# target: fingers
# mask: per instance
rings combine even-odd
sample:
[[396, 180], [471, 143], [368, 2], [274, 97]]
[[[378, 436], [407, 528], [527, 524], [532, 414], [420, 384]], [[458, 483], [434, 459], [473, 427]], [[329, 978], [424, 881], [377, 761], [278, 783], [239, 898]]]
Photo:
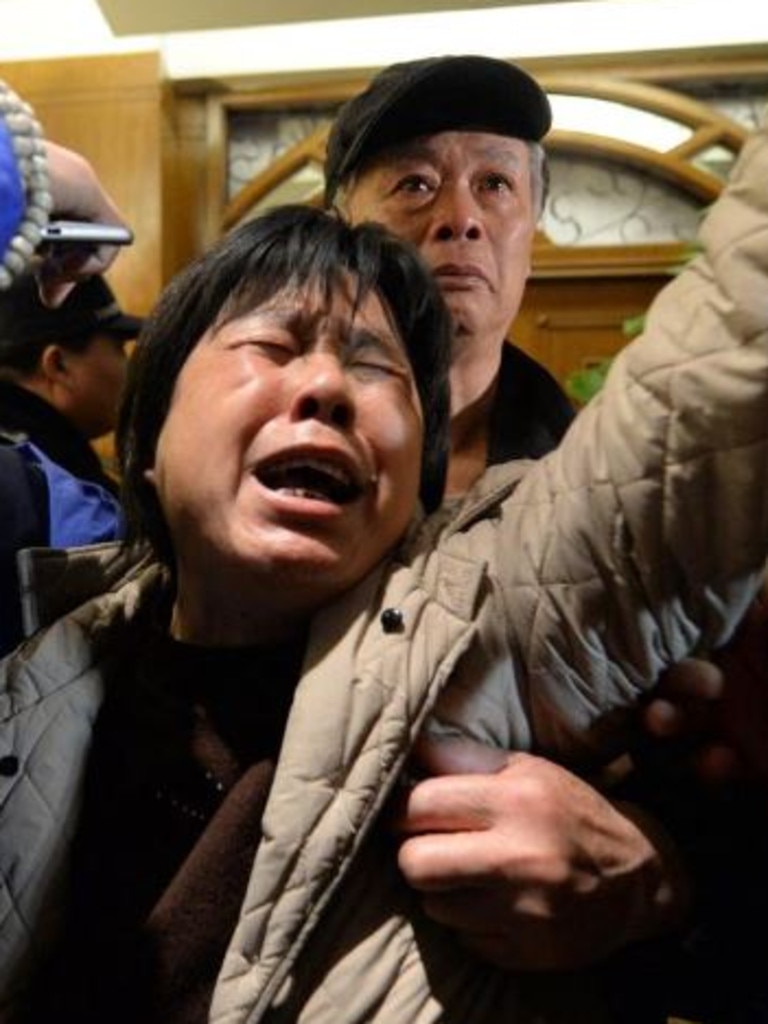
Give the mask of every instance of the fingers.
[[406, 839], [401, 845], [398, 852], [398, 864], [409, 885], [422, 892], [444, 892], [452, 889], [485, 885], [499, 873], [499, 856], [503, 856], [503, 850], [497, 850], [495, 838], [489, 833], [468, 831], [419, 835]]
[[509, 754], [504, 769], [494, 773], [456, 775], [427, 779], [417, 784], [406, 796], [399, 826], [405, 837], [398, 851], [398, 864], [407, 883], [421, 894], [428, 917], [454, 930], [462, 942], [485, 960], [509, 968], [569, 967], [597, 958], [631, 938], [645, 938], [678, 914], [681, 886], [664, 845], [656, 842], [652, 829], [640, 825], [573, 774], [545, 760], [528, 754]]
[[661, 697], [671, 701], [684, 701], [688, 700], [713, 701], [720, 699], [723, 694], [725, 682], [722, 670], [712, 662], [700, 659], [685, 659], [665, 672], [659, 684], [658, 692]]
[[645, 726], [652, 735], [660, 739], [674, 738], [682, 734], [685, 728], [686, 714], [675, 704], [669, 701], [661, 699], [655, 699], [643, 710], [643, 718]]
[[119, 251], [117, 246], [101, 245], [96, 248], [72, 245], [65, 248], [54, 249], [42, 255], [36, 269], [40, 298], [44, 305], [53, 308], [61, 305], [77, 283], [95, 274], [103, 273], [115, 259]]
[[718, 743], [713, 743], [703, 747], [695, 753], [694, 762], [694, 769], [698, 778], [703, 782], [715, 785], [749, 779], [750, 773], [747, 763], [734, 748]]
[[747, 778], [749, 774], [745, 760], [736, 748], [710, 735], [712, 729], [701, 724], [701, 717], [668, 702], [659, 700], [654, 702], [644, 711], [644, 722], [649, 733], [654, 739], [672, 744], [656, 749], [646, 748], [644, 757], [650, 757], [657, 766], [664, 766], [671, 781], [676, 775], [693, 776], [706, 785], [724, 784]]
[[425, 832], [454, 832], [468, 830], [482, 830], [489, 827], [493, 819], [492, 810], [482, 776], [463, 776], [459, 775], [426, 779], [416, 784], [404, 797], [395, 820], [395, 830], [405, 834], [413, 834]]
[[458, 775], [480, 773], [495, 773], [507, 766], [508, 760], [507, 752], [476, 741], [460, 737], [447, 737], [439, 738], [422, 735], [415, 745], [412, 758], [413, 763], [428, 775]]
[[[124, 226], [125, 222], [113, 200], [104, 189], [91, 165], [82, 155], [51, 142], [46, 142], [46, 148], [53, 203], [53, 216]], [[104, 273], [113, 262], [120, 250], [115, 246], [107, 245], [92, 247], [74, 246], [57, 247], [41, 254], [37, 271], [41, 301], [52, 308], [61, 305], [77, 282], [95, 274]]]
[[643, 711], [643, 722], [649, 733], [659, 739], [704, 736], [712, 730], [715, 715], [718, 710], [718, 702], [722, 700], [725, 686], [725, 675], [720, 667], [711, 662], [695, 659], [688, 659], [674, 666], [665, 673], [654, 698]]
[[487, 782], [522, 755], [511, 755], [504, 751], [473, 741], [461, 738], [437, 738], [421, 737], [415, 746], [410, 766], [418, 773], [424, 772], [431, 776], [416, 783], [403, 797], [394, 818], [395, 828], [402, 833], [411, 834], [427, 831], [446, 832], [488, 828], [493, 819], [492, 795]]

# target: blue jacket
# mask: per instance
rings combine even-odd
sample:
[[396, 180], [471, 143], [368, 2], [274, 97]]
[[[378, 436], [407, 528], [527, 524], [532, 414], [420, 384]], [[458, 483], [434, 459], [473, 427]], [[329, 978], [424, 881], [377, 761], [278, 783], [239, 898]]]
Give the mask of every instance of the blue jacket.
[[16, 561], [17, 552], [23, 548], [39, 546], [71, 547], [119, 539], [125, 534], [121, 508], [116, 498], [96, 483], [79, 479], [50, 459], [36, 446], [27, 441], [16, 444], [0, 444], [0, 657], [12, 650], [23, 638], [21, 590]]

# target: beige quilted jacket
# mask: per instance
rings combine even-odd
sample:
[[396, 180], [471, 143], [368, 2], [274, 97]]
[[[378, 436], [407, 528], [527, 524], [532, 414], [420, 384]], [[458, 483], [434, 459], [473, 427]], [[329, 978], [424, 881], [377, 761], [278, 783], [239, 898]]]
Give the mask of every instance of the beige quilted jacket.
[[[669, 286], [652, 311], [645, 336], [622, 353], [603, 392], [577, 419], [561, 448], [540, 463], [492, 469], [458, 509], [445, 510], [415, 529], [394, 560], [316, 618], [264, 820], [264, 836], [214, 996], [210, 1019], [218, 1024], [296, 1021], [324, 1024], [463, 1022], [597, 1022], [603, 1019], [587, 972], [574, 978], [514, 977], [475, 964], [444, 931], [426, 921], [396, 871], [393, 847], [378, 831], [377, 815], [400, 774], [413, 739], [423, 727], [465, 733], [505, 747], [545, 751], [571, 764], [611, 755], [622, 742], [622, 715], [652, 683], [660, 669], [695, 650], [723, 641], [749, 602], [763, 570], [768, 542], [768, 140], [765, 130], [746, 146], [732, 183], [706, 219], [703, 255]], [[100, 596], [43, 632], [4, 664], [0, 698], [0, 1004], [8, 1021], [23, 979], [54, 928], [92, 724], [109, 674], [110, 636], [124, 627], [158, 571], [145, 567], [114, 593]]]

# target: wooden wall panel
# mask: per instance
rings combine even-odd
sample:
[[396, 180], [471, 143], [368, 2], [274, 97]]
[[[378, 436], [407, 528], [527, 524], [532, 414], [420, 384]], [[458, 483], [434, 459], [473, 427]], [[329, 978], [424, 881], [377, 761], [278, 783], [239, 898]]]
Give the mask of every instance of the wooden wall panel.
[[172, 98], [169, 93], [165, 98], [163, 110], [163, 160], [162, 181], [163, 235], [162, 276], [164, 284], [190, 260], [205, 249], [208, 239], [209, 205], [207, 201], [209, 169], [208, 153], [209, 145], [205, 97], [179, 95]]
[[644, 314], [657, 292], [669, 279], [667, 275], [643, 276], [634, 277], [555, 278], [531, 279], [528, 284], [524, 302], [512, 332], [515, 342], [549, 369], [562, 384], [572, 371], [583, 369], [617, 353], [627, 341], [623, 328], [625, 320]]

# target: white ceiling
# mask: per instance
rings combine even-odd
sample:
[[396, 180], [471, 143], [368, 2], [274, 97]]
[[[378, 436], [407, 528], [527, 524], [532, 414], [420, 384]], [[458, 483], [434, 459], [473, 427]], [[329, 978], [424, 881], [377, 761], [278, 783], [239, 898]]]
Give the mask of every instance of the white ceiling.
[[150, 50], [160, 51], [167, 77], [172, 80], [258, 78], [308, 72], [334, 72], [377, 68], [395, 61], [449, 53], [479, 53], [523, 61], [543, 58], [614, 54], [745, 52], [768, 59], [768, 2], [761, 0], [639, 0], [377, 0], [4, 0], [0, 0], [0, 62]]
[[[466, 9], [469, 0], [322, 0], [235, 0], [109, 0], [97, 0], [113, 32], [118, 35], [180, 32], [348, 18]], [[490, 7], [514, 7], [538, 2], [536, 0], [470, 0], [474, 9]], [[575, 0], [554, 0], [561, 3]]]

